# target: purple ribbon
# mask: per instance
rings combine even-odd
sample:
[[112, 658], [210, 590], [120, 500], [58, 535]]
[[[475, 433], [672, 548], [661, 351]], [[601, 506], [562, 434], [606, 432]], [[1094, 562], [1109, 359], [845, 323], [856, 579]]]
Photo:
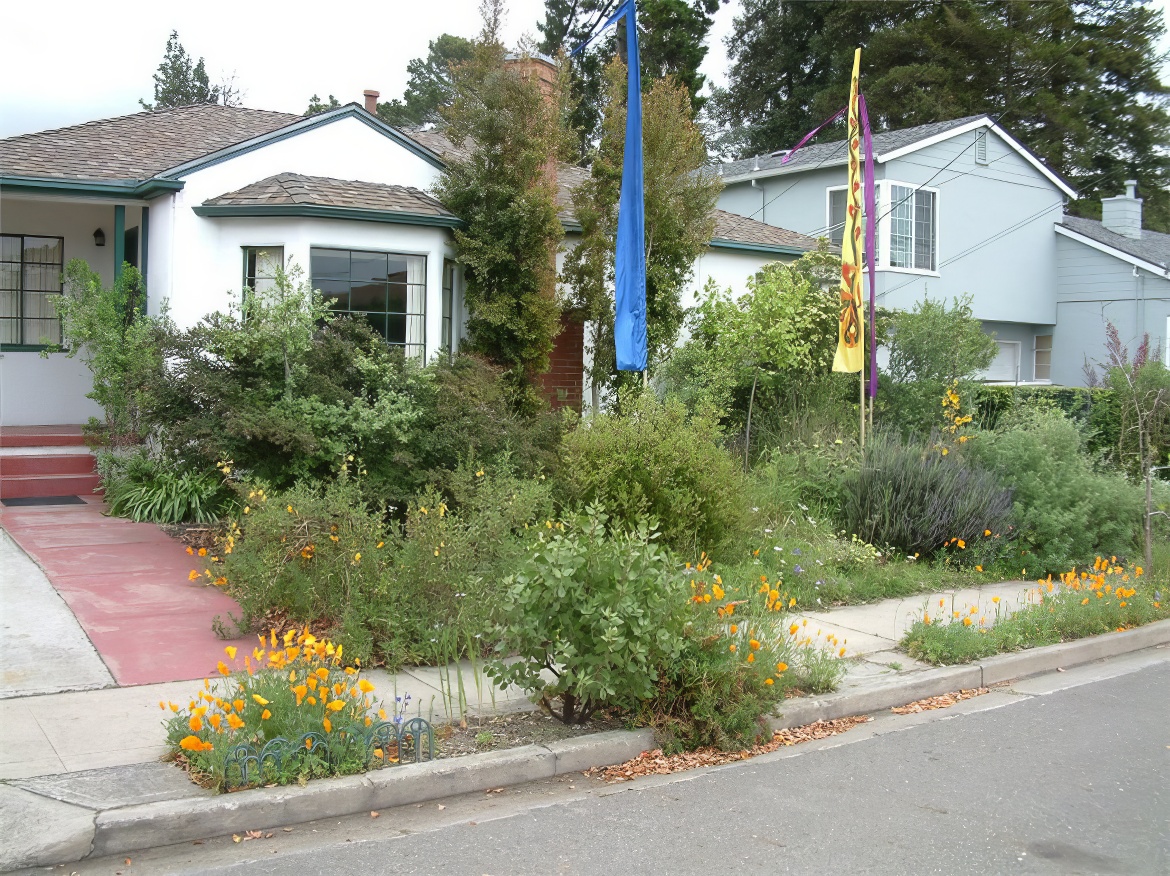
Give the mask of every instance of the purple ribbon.
[[875, 313], [876, 290], [875, 271], [876, 205], [872, 135], [864, 96], [858, 94], [858, 107], [862, 129], [865, 155], [863, 177], [865, 193], [864, 211], [866, 224], [865, 233], [865, 255], [868, 267], [869, 285], [869, 317], [870, 351], [869, 395], [871, 399], [876, 398], [878, 384], [877, 373]]
[[848, 107], [844, 107], [812, 131], [805, 135], [783, 158], [781, 162], [782, 166], [788, 162], [798, 150], [802, 148], [808, 141], [814, 137], [824, 128], [837, 120], [847, 111]]

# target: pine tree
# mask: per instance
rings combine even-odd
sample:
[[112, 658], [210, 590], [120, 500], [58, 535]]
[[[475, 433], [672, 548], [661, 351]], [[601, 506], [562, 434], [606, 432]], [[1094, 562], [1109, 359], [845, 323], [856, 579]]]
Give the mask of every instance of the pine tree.
[[385, 103], [378, 104], [378, 115], [387, 122], [394, 125], [415, 125], [439, 120], [439, 109], [451, 100], [452, 90], [452, 67], [470, 61], [473, 53], [473, 44], [471, 40], [449, 34], [442, 34], [435, 40], [430, 41], [427, 57], [412, 59], [408, 64], [409, 80], [402, 99], [393, 99]]
[[487, 2], [483, 10], [486, 24], [469, 61], [452, 69], [452, 99], [439, 110], [454, 144], [467, 147], [467, 155], [449, 161], [433, 192], [466, 225], [454, 232], [458, 258], [465, 267], [468, 347], [507, 369], [520, 406], [536, 403], [535, 377], [546, 370], [561, 312], [556, 296], [555, 249], [564, 235], [556, 207], [556, 183], [549, 169], [568, 146], [558, 86], [547, 97], [537, 82], [508, 67], [499, 37], [498, 3]]
[[197, 62], [193, 61], [179, 41], [177, 31], [172, 31], [167, 41], [164, 57], [154, 75], [154, 103], [148, 103], [140, 98], [139, 102], [144, 110], [166, 109], [196, 104], [216, 104], [222, 102], [226, 105], [238, 105], [239, 93], [231, 81], [226, 85], [211, 85], [206, 71], [204, 58], [200, 57]]
[[[1136, 0], [1053, 0], [1037, 4], [994, 0], [911, 0], [907, 2], [792, 2], [788, 0], [746, 0], [728, 41], [731, 64], [728, 89], [717, 92], [710, 109], [723, 130], [721, 145], [726, 153], [745, 157], [787, 147], [843, 105], [854, 46], [862, 45], [862, 81], [875, 130], [888, 130], [981, 113], [990, 114], [1053, 167], [1071, 179], [1083, 197], [1071, 207], [1084, 215], [1099, 215], [1099, 197], [1116, 193], [1125, 177], [1138, 178], [1146, 199], [1146, 227], [1170, 231], [1170, 157], [1162, 147], [1170, 140], [1169, 88], [1160, 81], [1157, 45], [1165, 31], [1157, 10]], [[823, 136], [841, 137], [839, 128]]]
[[309, 103], [304, 115], [309, 116], [321, 113], [341, 106], [340, 101], [333, 95], [329, 93], [327, 101], [322, 100], [315, 92], [309, 100]]
[[[669, 75], [687, 87], [693, 110], [698, 111], [706, 100], [700, 93], [706, 78], [698, 71], [707, 53], [705, 41], [721, 0], [638, 0], [638, 10], [641, 63], [644, 83]], [[604, 99], [604, 71], [606, 63], [616, 54], [625, 61], [624, 18], [615, 31], [572, 59], [570, 92], [574, 108], [570, 123], [579, 133], [581, 155], [586, 155], [599, 136], [602, 116], [601, 105]], [[569, 52], [593, 35], [617, 8], [618, 0], [546, 0], [545, 20], [537, 25], [542, 36], [537, 49], [553, 57], [561, 50]]]

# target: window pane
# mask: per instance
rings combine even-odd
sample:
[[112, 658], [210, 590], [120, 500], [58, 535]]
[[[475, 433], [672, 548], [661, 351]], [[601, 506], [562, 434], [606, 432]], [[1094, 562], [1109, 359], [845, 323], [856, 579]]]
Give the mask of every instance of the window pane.
[[20, 322], [18, 319], [6, 318], [0, 318], [0, 344], [15, 344], [20, 343]]
[[61, 241], [56, 238], [24, 237], [24, 259], [26, 263], [33, 263], [51, 265], [60, 265], [62, 261]]
[[0, 260], [14, 262], [19, 262], [21, 259], [21, 237], [14, 235], [5, 235], [0, 237]]
[[353, 282], [350, 289], [349, 308], [355, 310], [384, 312], [387, 308], [386, 303], [386, 284], [369, 282], [363, 283]]
[[408, 299], [408, 287], [404, 284], [395, 283], [389, 286], [389, 291], [387, 311], [393, 313], [407, 313], [408, 309], [407, 305]]
[[406, 328], [407, 324], [407, 315], [391, 314], [387, 318], [387, 323], [388, 327], [386, 337], [389, 342], [397, 344], [402, 344], [406, 342], [407, 338]]
[[21, 272], [19, 263], [15, 264], [7, 263], [0, 263], [0, 290], [19, 290], [20, 286]]
[[20, 295], [18, 291], [0, 291], [0, 318], [5, 318], [18, 317], [20, 314]]
[[890, 266], [895, 267], [912, 267], [912, 239], [913, 231], [912, 214], [913, 210], [912, 199], [912, 189], [901, 186], [891, 186], [890, 237]]
[[353, 282], [370, 281], [380, 281], [385, 282], [387, 274], [387, 258], [385, 254], [374, 253], [352, 252], [351, 256], [350, 277]]
[[349, 279], [349, 251], [314, 248], [311, 251], [311, 274], [315, 286], [320, 280], [331, 279]]
[[923, 270], [935, 270], [934, 215], [934, 192], [918, 191], [915, 196], [914, 233], [914, 250], [915, 256], [914, 267]]
[[57, 297], [57, 293], [44, 293], [26, 292], [24, 298], [24, 343], [34, 344], [45, 343], [57, 343], [59, 339], [59, 326], [52, 300]]
[[408, 260], [400, 257], [390, 257], [389, 260], [387, 277], [392, 282], [404, 283], [408, 281], [407, 272]]
[[52, 292], [59, 291], [61, 287], [61, 268], [55, 265], [26, 264], [24, 270], [24, 289], [32, 291], [47, 291]]
[[319, 289], [324, 299], [336, 299], [336, 302], [331, 305], [334, 309], [345, 310], [349, 309], [349, 289], [350, 285], [347, 281], [331, 280], [315, 280], [313, 284], [315, 288]]
[[847, 189], [829, 191], [829, 240], [835, 245], [840, 246], [843, 238], [847, 199]]

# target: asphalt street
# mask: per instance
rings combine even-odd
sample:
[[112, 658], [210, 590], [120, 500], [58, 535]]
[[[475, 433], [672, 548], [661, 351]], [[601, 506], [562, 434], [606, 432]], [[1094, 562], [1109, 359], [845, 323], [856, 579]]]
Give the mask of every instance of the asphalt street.
[[606, 786], [578, 775], [548, 782], [333, 822], [302, 826], [252, 841], [223, 840], [150, 852], [131, 861], [73, 864], [77, 872], [263, 874], [626, 874], [792, 873], [807, 874], [1170, 874], [1170, 661], [1109, 677], [1053, 673], [943, 710], [908, 716], [884, 715], [841, 736], [725, 767]]

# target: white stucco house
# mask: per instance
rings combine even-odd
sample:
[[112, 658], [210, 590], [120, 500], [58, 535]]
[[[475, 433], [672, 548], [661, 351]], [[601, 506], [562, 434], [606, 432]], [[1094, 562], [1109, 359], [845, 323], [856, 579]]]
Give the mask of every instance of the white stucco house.
[[[235, 107], [200, 105], [130, 115], [0, 140], [0, 427], [83, 423], [100, 412], [86, 397], [90, 377], [82, 361], [61, 354], [41, 355], [45, 343], [60, 340], [51, 297], [62, 293], [62, 268], [70, 259], [83, 258], [111, 284], [124, 261], [136, 266], [145, 278], [149, 312], [156, 314], [165, 302], [174, 321], [183, 328], [237, 300], [243, 287], [265, 283], [271, 258], [297, 265], [341, 310], [361, 314], [391, 343], [427, 360], [458, 345], [462, 316], [461, 274], [452, 242], [458, 219], [428, 193], [454, 148], [438, 130], [403, 131], [383, 123], [370, 111], [378, 93], [367, 91], [366, 106], [350, 104], [310, 117]], [[767, 262], [792, 259], [816, 246], [816, 239], [719, 211], [714, 239], [696, 266], [691, 296], [712, 276], [723, 286], [740, 288]], [[545, 384], [555, 404], [581, 404], [581, 354], [578, 329], [557, 342], [564, 354], [553, 361], [568, 377]], [[560, 187], [567, 246], [573, 245], [568, 193], [580, 169], [563, 167]]]

